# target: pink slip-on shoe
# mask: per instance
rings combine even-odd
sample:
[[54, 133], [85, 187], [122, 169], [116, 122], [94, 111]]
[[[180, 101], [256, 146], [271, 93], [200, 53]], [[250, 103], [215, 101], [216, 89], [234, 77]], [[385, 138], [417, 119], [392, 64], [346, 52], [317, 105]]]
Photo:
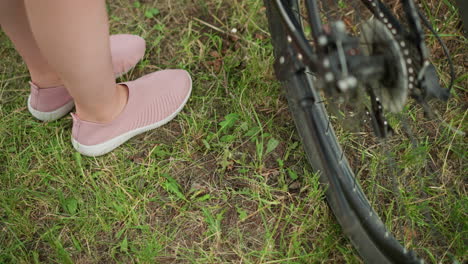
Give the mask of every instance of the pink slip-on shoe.
[[[40, 88], [31, 82], [30, 81], [31, 93], [28, 99], [28, 109], [33, 116], [42, 121], [53, 121], [62, 117], [71, 111], [74, 106], [73, 100], [64, 86], [60, 86], [47, 88]], [[110, 46], [114, 71], [116, 78], [121, 76], [131, 70], [143, 57], [145, 52], [146, 46], [144, 39], [136, 35], [122, 34], [110, 36]]]
[[104, 124], [85, 121], [80, 119], [77, 115], [73, 114], [72, 143], [76, 150], [82, 154], [88, 156], [98, 156], [106, 154], [119, 146], [131, 138], [146, 131], [154, 129], [165, 124], [174, 118], [183, 108], [190, 96], [192, 88], [192, 81], [190, 76], [185, 70], [163, 70], [146, 75], [134, 81], [123, 83], [128, 89], [128, 97], [127, 104], [117, 118], [111, 122]]
[[58, 119], [62, 117], [68, 113], [73, 109], [74, 105], [73, 98], [69, 94], [65, 87], [61, 86], [46, 88], [38, 88], [34, 83], [30, 82], [31, 92], [28, 99], [28, 109], [31, 114], [38, 119], [42, 121], [53, 121]]

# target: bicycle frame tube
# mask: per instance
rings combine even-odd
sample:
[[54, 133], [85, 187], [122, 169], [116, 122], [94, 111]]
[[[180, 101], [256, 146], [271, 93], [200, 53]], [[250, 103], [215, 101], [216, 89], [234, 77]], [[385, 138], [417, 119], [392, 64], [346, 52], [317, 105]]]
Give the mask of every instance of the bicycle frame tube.
[[319, 14], [319, 9], [316, 1], [314, 0], [310, 0], [306, 2], [308, 12], [308, 16], [309, 22], [311, 26], [314, 30], [312, 32], [313, 37], [315, 40], [317, 44], [320, 36], [324, 33], [322, 25]]
[[[301, 27], [297, 19], [292, 20], [296, 15], [291, 13], [289, 9], [285, 9], [283, 3], [293, 5], [295, 1], [297, 9], [297, 0], [273, 0], [272, 2], [278, 13], [281, 18], [284, 30], [287, 35], [288, 43], [285, 43], [285, 48], [281, 49], [281, 54], [278, 54], [276, 64], [278, 79], [285, 80], [297, 72], [305, 69], [306, 65], [310, 65], [311, 68], [318, 64], [318, 59], [312, 48], [301, 30], [297, 30]], [[314, 67], [312, 71], [317, 71]]]

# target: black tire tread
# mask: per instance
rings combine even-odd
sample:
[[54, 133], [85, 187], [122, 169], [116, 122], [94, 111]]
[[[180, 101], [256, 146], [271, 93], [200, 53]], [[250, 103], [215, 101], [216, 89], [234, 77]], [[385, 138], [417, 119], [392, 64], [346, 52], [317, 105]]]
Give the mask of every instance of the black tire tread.
[[[320, 94], [314, 88], [313, 78], [304, 70], [292, 75], [282, 83], [295, 124], [302, 141], [304, 149], [312, 168], [320, 173], [320, 181], [327, 187], [326, 194], [328, 203], [344, 232], [366, 263], [424, 263], [411, 252], [407, 252], [392, 235], [388, 235], [382, 222], [371, 207], [361, 188], [355, 181], [354, 175], [341, 149], [333, 130], [332, 126], [328, 124], [328, 116], [324, 106], [321, 102]], [[283, 54], [287, 54], [287, 50], [292, 48], [287, 45], [286, 32], [271, 0], [265, 0], [265, 2], [275, 56], [277, 58]], [[378, 234], [369, 232], [369, 225], [380, 226]], [[362, 216], [362, 210], [367, 210], [368, 216]], [[382, 241], [386, 241], [386, 245], [382, 246]], [[349, 194], [352, 190], [352, 200]], [[385, 236], [381, 234], [384, 229]]]

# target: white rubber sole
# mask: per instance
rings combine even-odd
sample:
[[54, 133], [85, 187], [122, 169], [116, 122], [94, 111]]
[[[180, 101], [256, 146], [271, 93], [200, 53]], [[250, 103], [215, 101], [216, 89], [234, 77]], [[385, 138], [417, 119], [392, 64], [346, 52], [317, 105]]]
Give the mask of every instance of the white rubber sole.
[[28, 100], [28, 104], [27, 102], [29, 112], [36, 118], [42, 121], [47, 122], [54, 121], [64, 116], [70, 112], [73, 109], [74, 105], [74, 101], [72, 100], [66, 104], [59, 108], [53, 111], [49, 112], [43, 112], [36, 110], [32, 107], [30, 102], [31, 100], [31, 95], [29, 95]]
[[147, 131], [152, 130], [164, 125], [176, 117], [184, 107], [190, 97], [192, 89], [192, 80], [189, 74], [190, 82], [190, 90], [183, 102], [176, 111], [166, 118], [162, 120], [147, 126], [136, 129], [125, 133], [112, 139], [102, 143], [94, 145], [85, 145], [81, 144], [72, 137], [71, 141], [73, 146], [77, 151], [83, 155], [88, 156], [95, 157], [103, 155], [108, 153], [121, 145], [127, 141], [131, 138]]

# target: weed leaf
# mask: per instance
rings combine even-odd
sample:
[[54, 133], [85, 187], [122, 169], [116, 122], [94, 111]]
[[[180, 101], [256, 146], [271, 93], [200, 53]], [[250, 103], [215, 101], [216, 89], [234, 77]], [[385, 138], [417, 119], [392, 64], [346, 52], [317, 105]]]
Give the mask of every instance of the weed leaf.
[[180, 186], [175, 179], [166, 174], [162, 176], [167, 180], [161, 186], [167, 191], [171, 193], [176, 195], [179, 199], [186, 200], [186, 198], [182, 192]]
[[242, 221], [247, 218], [248, 215], [246, 210], [245, 210], [241, 208], [237, 207], [236, 209], [239, 215], [240, 222], [241, 221]]
[[253, 127], [249, 129], [244, 135], [246, 137], [251, 137], [255, 135], [260, 132], [260, 128], [258, 127]]
[[133, 4], [134, 7], [136, 8], [140, 8], [141, 7], [141, 3], [139, 1], [135, 1]]
[[290, 169], [287, 169], [287, 171], [291, 179], [294, 180], [298, 179], [298, 176], [296, 172]]
[[225, 116], [225, 120], [219, 123], [220, 127], [219, 133], [220, 131], [220, 133], [234, 126], [234, 125], [239, 118], [239, 114], [233, 113], [232, 113]]
[[151, 8], [145, 11], [145, 17], [150, 18], [152, 18], [160, 13], [161, 12], [157, 9], [155, 8]]
[[69, 198], [65, 200], [65, 207], [68, 213], [72, 215], [76, 213], [78, 208], [78, 201], [74, 198]]
[[265, 154], [266, 155], [273, 151], [275, 149], [276, 149], [279, 144], [279, 141], [274, 138], [272, 138], [268, 141], [267, 146], [267, 148]]
[[229, 143], [234, 141], [236, 137], [233, 135], [226, 135], [220, 138], [221, 143], [222, 142], [225, 143]]
[[124, 239], [121, 243], [120, 246], [121, 253], [122, 252], [123, 252], [127, 253], [128, 251], [128, 241], [126, 235]]

